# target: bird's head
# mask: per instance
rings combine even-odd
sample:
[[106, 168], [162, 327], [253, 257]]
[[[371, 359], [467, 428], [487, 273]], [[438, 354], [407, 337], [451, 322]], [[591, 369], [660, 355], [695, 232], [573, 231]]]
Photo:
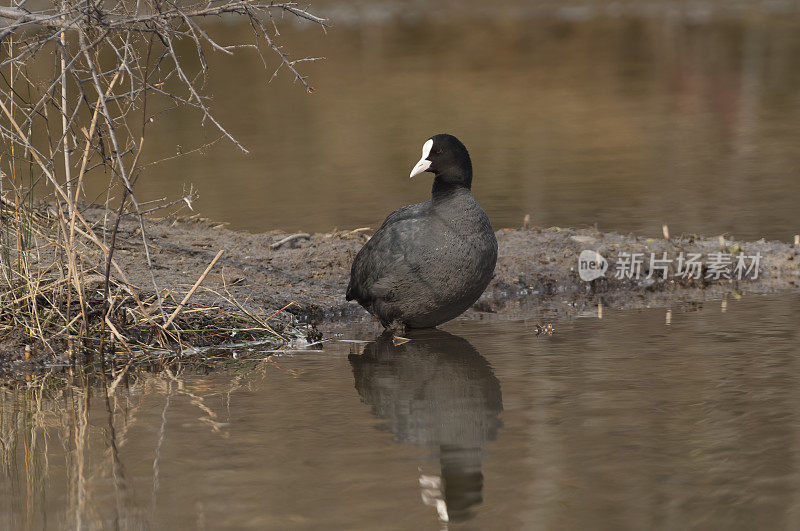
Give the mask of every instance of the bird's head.
[[431, 172], [439, 179], [448, 184], [460, 184], [470, 188], [472, 177], [472, 168], [469, 154], [465, 146], [454, 136], [447, 134], [437, 134], [426, 141], [423, 145], [421, 158], [411, 171], [410, 178], [425, 172]]

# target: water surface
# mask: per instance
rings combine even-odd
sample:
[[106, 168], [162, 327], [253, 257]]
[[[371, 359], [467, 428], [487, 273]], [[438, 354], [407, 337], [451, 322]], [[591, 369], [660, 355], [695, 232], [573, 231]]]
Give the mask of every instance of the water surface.
[[[408, 176], [426, 138], [437, 132], [452, 132], [471, 149], [475, 170], [475, 192], [497, 228], [519, 226], [527, 213], [535, 225], [584, 226], [659, 236], [664, 222], [674, 233], [730, 234], [743, 239], [773, 238], [788, 241], [799, 232], [797, 198], [800, 194], [800, 6], [795, 2], [597, 2], [558, 2], [442, 3], [432, 8], [429, 2], [314, 2], [317, 11], [331, 17], [334, 27], [325, 34], [313, 27], [283, 25], [281, 39], [294, 58], [324, 56], [324, 61], [302, 64], [316, 90], [311, 96], [284, 74], [268, 85], [274, 64], [265, 72], [256, 53], [241, 49], [232, 59], [209, 50], [211, 104], [221, 121], [252, 153], [244, 155], [227, 142], [149, 168], [137, 186], [143, 199], [177, 195], [191, 182], [201, 194], [196, 206], [201, 214], [251, 232], [275, 229], [317, 231], [378, 225], [394, 208], [429, 197], [430, 181], [427, 174], [410, 182]], [[212, 128], [200, 128], [198, 113], [157, 114], [142, 155], [150, 162], [193, 149], [219, 136]], [[249, 27], [215, 23], [207, 28], [220, 43], [250, 42]], [[87, 190], [91, 199], [104, 189], [96, 183]]]
[[[0, 527], [6, 528], [241, 529], [440, 529], [446, 517], [452, 529], [771, 529], [796, 528], [800, 520], [800, 355], [796, 323], [800, 317], [800, 297], [734, 299], [635, 312], [605, 311], [602, 318], [555, 313], [535, 316], [554, 323], [558, 331], [551, 337], [535, 337], [535, 321], [457, 320], [397, 348], [385, 340], [363, 344], [331, 341], [323, 350], [280, 355], [223, 370], [133, 375], [127, 387], [122, 383], [107, 405], [100, 389], [65, 388], [0, 390], [0, 422], [3, 464], [0, 474]], [[357, 324], [346, 330], [342, 338], [373, 340], [373, 324]]]

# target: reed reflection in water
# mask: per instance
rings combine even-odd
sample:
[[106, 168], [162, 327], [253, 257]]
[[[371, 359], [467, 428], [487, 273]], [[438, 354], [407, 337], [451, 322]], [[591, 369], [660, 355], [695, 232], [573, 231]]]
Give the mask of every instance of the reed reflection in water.
[[[92, 379], [62, 376], [26, 387], [22, 386], [0, 389], [0, 450], [2, 454], [2, 469], [0, 473], [0, 529], [98, 528], [129, 529], [156, 529], [162, 448], [166, 439], [167, 419], [173, 396], [184, 396], [201, 412], [199, 421], [210, 428], [211, 436], [225, 437], [216, 413], [206, 403], [206, 399], [167, 369], [158, 375], [140, 373], [128, 379], [120, 378], [124, 383], [115, 391]], [[156, 437], [142, 448], [137, 442], [128, 450], [130, 430], [143, 423], [146, 430], [156, 432]], [[147, 461], [148, 477], [144, 482], [139, 469], [130, 477], [125, 463], [138, 465], [143, 458]], [[158, 418], [148, 418], [146, 400], [154, 397], [162, 404]], [[228, 393], [237, 390], [239, 379], [233, 378]]]
[[[116, 398], [107, 398], [104, 392], [77, 378], [54, 390], [48, 385], [0, 389], [0, 436], [3, 468], [0, 477], [0, 529], [39, 529], [68, 527], [79, 529], [99, 524], [116, 528], [146, 528], [147, 519], [133, 501], [131, 488], [119, 452], [119, 444], [124, 444], [129, 424], [115, 425], [114, 410], [120, 407], [127, 409], [134, 404], [123, 404]], [[55, 506], [60, 507], [57, 512], [49, 511]], [[102, 477], [102, 488], [96, 481]]]

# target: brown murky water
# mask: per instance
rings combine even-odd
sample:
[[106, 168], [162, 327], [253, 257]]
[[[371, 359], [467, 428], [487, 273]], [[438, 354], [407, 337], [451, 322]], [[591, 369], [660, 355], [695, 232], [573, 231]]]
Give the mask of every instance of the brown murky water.
[[[454, 529], [795, 529], [800, 521], [800, 403], [799, 296], [733, 300], [628, 313], [606, 311], [604, 316], [538, 315], [557, 324], [555, 336], [535, 338], [533, 321], [454, 321], [437, 333], [427, 332], [399, 348], [385, 342], [362, 344], [332, 341], [321, 351], [295, 352], [208, 374], [139, 375], [113, 395], [108, 408], [99, 391], [87, 398], [82, 390], [0, 390], [0, 420], [3, 466], [0, 475], [0, 527], [6, 529], [73, 528], [172, 529], [439, 529], [446, 516]], [[372, 324], [346, 330], [343, 339], [374, 339]]]
[[[800, 190], [800, 9], [796, 2], [749, 3], [737, 2], [541, 2], [469, 3], [473, 9], [420, 2], [315, 2], [316, 10], [331, 17], [335, 26], [330, 32], [286, 26], [282, 38], [295, 57], [324, 56], [325, 61], [303, 65], [317, 91], [309, 96], [284, 74], [271, 84], [256, 54], [243, 50], [230, 59], [209, 52], [212, 74], [207, 82], [218, 116], [252, 153], [245, 156], [224, 141], [199, 153], [153, 166], [137, 185], [142, 198], [179, 195], [184, 184], [193, 183], [201, 194], [197, 207], [202, 214], [249, 231], [375, 227], [391, 210], [429, 196], [428, 175], [410, 182], [407, 176], [426, 137], [445, 130], [458, 135], [472, 151], [476, 173], [475, 192], [497, 227], [519, 226], [527, 213], [535, 225], [583, 226], [597, 223], [601, 229], [660, 234], [663, 221], [676, 233], [732, 234], [749, 240], [763, 237], [787, 240], [800, 231], [797, 213]], [[219, 136], [212, 128], [201, 129], [197, 113], [158, 115], [145, 148], [150, 161], [190, 150]], [[235, 43], [249, 28], [222, 24], [209, 28], [221, 43]]]

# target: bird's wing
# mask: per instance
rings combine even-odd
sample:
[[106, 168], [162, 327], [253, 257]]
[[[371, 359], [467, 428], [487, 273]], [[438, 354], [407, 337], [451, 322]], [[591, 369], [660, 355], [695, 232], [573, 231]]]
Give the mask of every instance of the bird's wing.
[[414, 254], [409, 252], [414, 243], [422, 238], [427, 225], [419, 215], [421, 209], [425, 208], [425, 202], [402, 208], [394, 212], [386, 219], [381, 227], [356, 255], [351, 271], [351, 277], [346, 296], [347, 300], [355, 299], [362, 303], [381, 297], [386, 298], [396, 281], [406, 276], [410, 278], [417, 266], [408, 258]]

